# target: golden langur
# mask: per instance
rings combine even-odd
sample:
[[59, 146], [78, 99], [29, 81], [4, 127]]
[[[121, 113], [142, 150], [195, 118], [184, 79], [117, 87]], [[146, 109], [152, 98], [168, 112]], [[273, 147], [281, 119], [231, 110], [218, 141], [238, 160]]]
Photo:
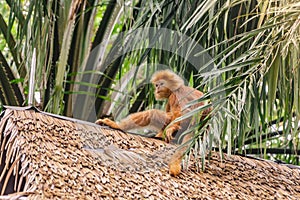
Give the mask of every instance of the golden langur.
[[[172, 121], [181, 116], [190, 110], [203, 105], [203, 101], [187, 108], [186, 105], [190, 102], [198, 99], [202, 97], [203, 93], [191, 87], [185, 86], [183, 79], [173, 72], [169, 70], [161, 70], [153, 74], [151, 81], [155, 89], [155, 93], [154, 93], [156, 100], [167, 100], [165, 111], [156, 109], [152, 109], [140, 112], [134, 113], [123, 119], [119, 122], [115, 122], [107, 118], [103, 119], [98, 119], [95, 123], [102, 125], [104, 124], [113, 128], [125, 131], [145, 127], [151, 127], [159, 131], [155, 136], [163, 139], [167, 142], [172, 142], [187, 128], [191, 120], [187, 120], [171, 123]], [[169, 162], [169, 173], [174, 176], [179, 175], [181, 170], [181, 161], [187, 147], [179, 149], [173, 154]], [[184, 143], [190, 139], [193, 135], [189, 134], [183, 137], [181, 143]], [[210, 112], [209, 108], [202, 113], [201, 120]]]

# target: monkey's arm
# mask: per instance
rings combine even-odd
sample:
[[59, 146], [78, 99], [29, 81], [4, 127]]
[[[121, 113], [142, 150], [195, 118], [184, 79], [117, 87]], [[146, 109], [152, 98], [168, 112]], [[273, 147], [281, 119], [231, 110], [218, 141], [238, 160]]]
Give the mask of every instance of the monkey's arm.
[[[180, 122], [176, 122], [170, 125], [170, 126], [166, 128], [165, 133], [166, 137], [165, 140], [167, 143], [171, 142], [174, 138], [174, 134], [179, 130], [181, 129]], [[176, 118], [181, 116], [181, 114], [179, 114], [173, 113], [173, 117], [172, 121], [176, 119]]]
[[169, 107], [167, 103], [166, 112], [167, 110], [166, 115], [168, 120], [166, 121], [164, 122], [166, 122], [163, 127], [160, 127], [160, 131], [155, 135], [156, 138], [160, 138], [167, 142], [168, 143], [169, 143], [171, 138], [169, 138], [164, 134], [164, 130], [167, 125], [172, 121], [173, 117], [173, 113], [169, 112], [167, 112], [171, 110], [167, 108]]
[[[172, 121], [181, 116], [182, 116], [181, 109], [181, 108], [177, 99], [175, 95], [173, 93], [169, 98], [166, 106], [166, 110], [168, 114], [171, 118], [171, 122]], [[180, 121], [172, 124], [165, 130], [166, 132], [166, 136], [165, 140], [166, 142], [170, 142], [175, 137], [173, 136], [180, 128], [181, 130]]]

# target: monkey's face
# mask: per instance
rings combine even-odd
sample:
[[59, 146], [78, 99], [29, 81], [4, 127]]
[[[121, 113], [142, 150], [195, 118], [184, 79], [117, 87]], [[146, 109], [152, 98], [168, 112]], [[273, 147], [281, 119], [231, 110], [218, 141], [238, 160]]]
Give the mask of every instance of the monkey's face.
[[153, 84], [155, 88], [155, 98], [158, 100], [166, 99], [171, 95], [171, 91], [167, 86], [166, 81], [162, 80], [160, 80], [156, 82], [153, 82]]

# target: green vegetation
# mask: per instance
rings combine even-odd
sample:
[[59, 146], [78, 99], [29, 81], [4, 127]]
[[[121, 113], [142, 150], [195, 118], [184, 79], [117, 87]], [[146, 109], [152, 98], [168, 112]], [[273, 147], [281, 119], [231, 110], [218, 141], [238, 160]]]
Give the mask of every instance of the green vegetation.
[[[202, 154], [213, 146], [230, 153], [254, 154], [266, 158], [283, 160], [290, 163], [299, 164], [300, 143], [299, 138], [300, 102], [299, 98], [300, 80], [300, 54], [299, 50], [300, 30], [299, 26], [300, 4], [297, 0], [273, 1], [249, 0], [224, 0], [178, 1], [172, 0], [150, 1], [117, 1], [79, 0], [53, 1], [21, 0], [17, 1], [8, 0], [0, 2], [0, 105], [26, 105], [28, 98], [29, 76], [32, 62], [36, 62], [35, 86], [36, 97], [35, 106], [45, 111], [91, 121], [100, 116], [113, 114], [116, 120], [130, 113], [145, 109], [161, 106], [162, 102], [156, 102], [151, 92], [152, 88], [149, 84], [149, 78], [154, 71], [161, 68], [170, 68], [182, 75], [186, 82], [207, 94], [201, 101], [210, 99], [213, 110], [212, 116], [206, 120], [206, 126], [210, 126], [210, 132], [207, 136], [204, 129], [196, 129], [193, 141], [194, 149], [202, 149]], [[190, 112], [189, 116], [199, 113], [203, 108]], [[36, 61], [32, 57], [36, 48]]]

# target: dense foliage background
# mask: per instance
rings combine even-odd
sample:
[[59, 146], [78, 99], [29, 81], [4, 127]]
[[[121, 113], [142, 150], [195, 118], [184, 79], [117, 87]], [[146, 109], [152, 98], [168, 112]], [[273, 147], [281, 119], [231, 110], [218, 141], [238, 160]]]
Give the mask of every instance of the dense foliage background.
[[[161, 102], [156, 102], [151, 94], [152, 89], [149, 84], [149, 78], [154, 71], [161, 68], [170, 68], [182, 75], [188, 84], [208, 94], [198, 101], [211, 100], [209, 106], [213, 106], [213, 114], [205, 120], [211, 129], [207, 136], [204, 129], [195, 130], [195, 136], [193, 140], [194, 148], [201, 149], [203, 154], [214, 146], [228, 153], [256, 154], [261, 157], [281, 160], [299, 165], [299, 155], [300, 151], [299, 138], [300, 103], [299, 98], [300, 76], [299, 64], [300, 4], [297, 0], [265, 1], [259, 0], [172, 0], [150, 1], [143, 0], [123, 1], [77, 0], [49, 0], [45, 1], [31, 0], [5, 0], [0, 3], [0, 105], [8, 105], [25, 106], [28, 99], [29, 76], [32, 63], [36, 63], [35, 84], [35, 106], [44, 111], [92, 121], [98, 117], [113, 114], [114, 118], [118, 119], [130, 113], [150, 108], [163, 106]], [[205, 108], [191, 111], [190, 116], [200, 112]], [[32, 56], [36, 48], [36, 61]]]

